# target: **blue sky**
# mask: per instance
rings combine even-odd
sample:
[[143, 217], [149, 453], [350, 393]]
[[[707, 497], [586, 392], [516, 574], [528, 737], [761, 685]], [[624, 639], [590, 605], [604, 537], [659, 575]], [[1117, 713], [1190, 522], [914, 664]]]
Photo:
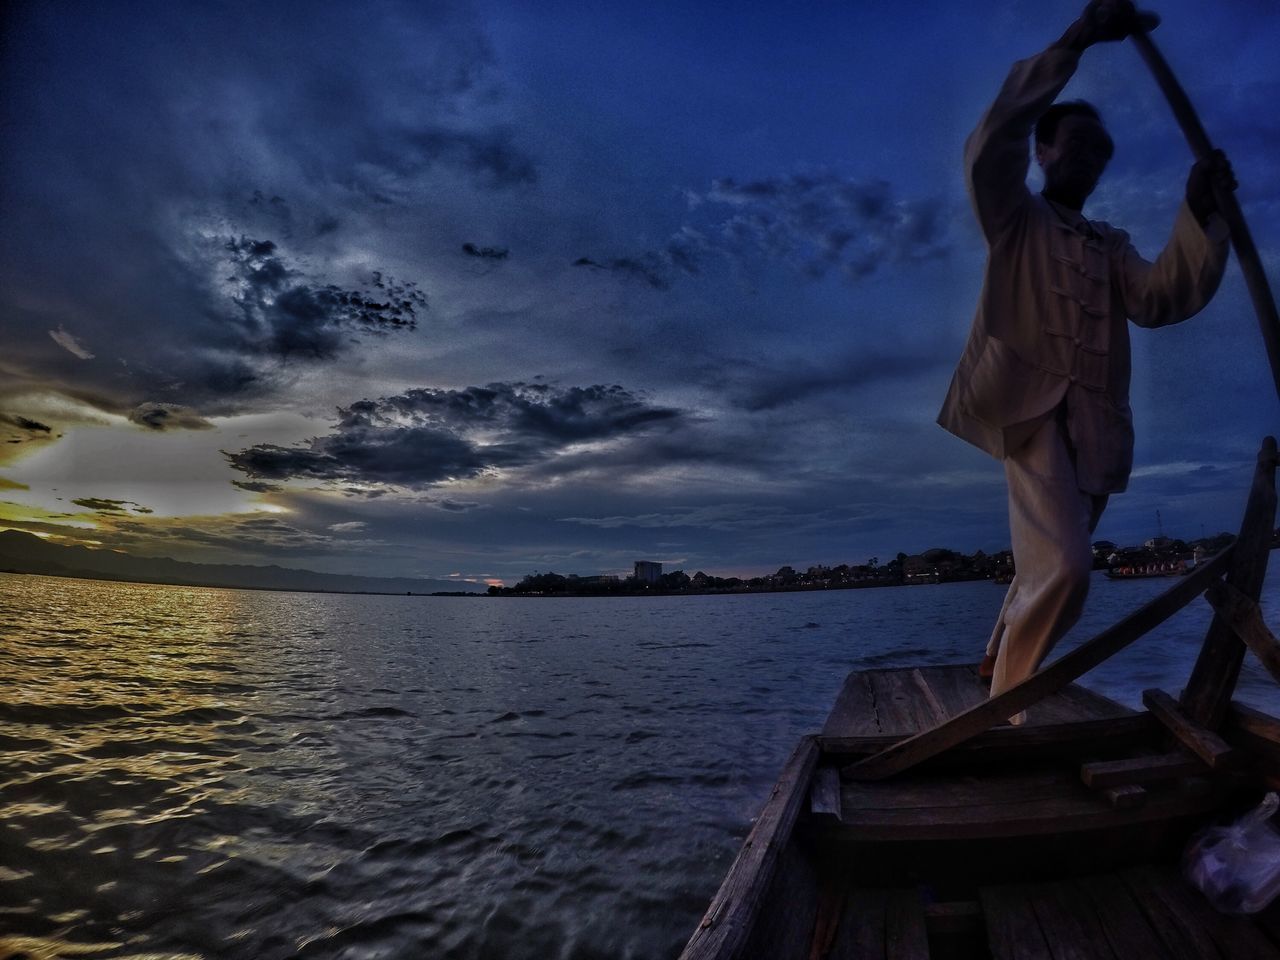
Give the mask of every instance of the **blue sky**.
[[[0, 60], [0, 175], [0, 441], [0, 523], [62, 541], [193, 560], [283, 563], [329, 571], [514, 580], [531, 571], [622, 572], [639, 558], [726, 575], [942, 547], [996, 550], [1008, 545], [1001, 467], [933, 423], [977, 300], [984, 252], [964, 195], [961, 145], [1013, 61], [1042, 49], [1079, 13], [1077, 3], [901, 4], [720, 5], [527, 3], [103, 4], [8, 4]], [[1134, 333], [1137, 461], [1129, 492], [1113, 499], [1097, 535], [1130, 543], [1154, 534], [1156, 509], [1173, 535], [1235, 530], [1258, 441], [1276, 425], [1277, 402], [1245, 289], [1234, 263], [1214, 304], [1186, 325]], [[1280, 11], [1262, 2], [1217, 5], [1165, 3], [1156, 39], [1238, 172], [1241, 200], [1274, 283], [1280, 237], [1274, 157], [1280, 144]], [[1191, 157], [1138, 54], [1127, 44], [1093, 48], [1066, 94], [1096, 101], [1117, 142], [1117, 155], [1086, 212], [1125, 228], [1148, 257], [1164, 243]]]

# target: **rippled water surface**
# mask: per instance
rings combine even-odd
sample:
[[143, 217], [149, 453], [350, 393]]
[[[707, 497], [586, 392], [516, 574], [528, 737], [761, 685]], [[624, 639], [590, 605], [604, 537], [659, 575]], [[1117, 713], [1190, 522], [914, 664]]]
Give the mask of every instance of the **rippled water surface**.
[[[797, 736], [819, 727], [847, 671], [856, 667], [975, 659], [1000, 603], [1002, 589], [986, 583], [804, 594], [600, 600], [388, 597], [268, 593], [0, 575], [0, 957], [223, 957], [662, 958], [675, 956], [700, 916]], [[1180, 688], [1208, 621], [1207, 606], [1200, 602], [1088, 678], [1091, 686], [1132, 705], [1145, 687]], [[1168, 584], [1098, 581], [1076, 639], [1096, 631]], [[1275, 712], [1280, 699], [1266, 675], [1248, 657], [1239, 696]], [[1274, 563], [1263, 605], [1275, 630], [1277, 573]]]

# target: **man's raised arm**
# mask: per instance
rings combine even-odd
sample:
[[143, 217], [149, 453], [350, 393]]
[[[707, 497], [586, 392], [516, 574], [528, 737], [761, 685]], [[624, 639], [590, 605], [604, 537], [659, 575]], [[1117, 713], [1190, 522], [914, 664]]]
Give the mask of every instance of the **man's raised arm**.
[[965, 144], [965, 168], [971, 199], [985, 237], [990, 244], [1006, 229], [1030, 196], [1025, 183], [1030, 161], [1029, 140], [1037, 120], [1052, 103], [1074, 73], [1081, 53], [1094, 43], [1121, 40], [1136, 29], [1138, 16], [1129, 0], [1093, 0], [1055, 43], [1039, 54], [1015, 63], [995, 99]]

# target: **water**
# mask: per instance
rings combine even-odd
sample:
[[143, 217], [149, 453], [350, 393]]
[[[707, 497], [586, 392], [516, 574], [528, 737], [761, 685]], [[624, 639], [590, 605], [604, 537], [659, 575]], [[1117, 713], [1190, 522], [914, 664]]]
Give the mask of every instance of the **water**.
[[[698, 921], [798, 735], [819, 728], [848, 670], [858, 667], [977, 659], [1003, 592], [989, 583], [798, 594], [632, 599], [488, 599], [314, 595], [138, 585], [0, 574], [0, 957], [662, 958], [675, 956]], [[1090, 676], [1089, 685], [1133, 706], [1146, 686], [1178, 691], [1208, 623], [1208, 607], [1201, 601]], [[1160, 580], [1112, 583], [1099, 579], [1076, 638], [1085, 638], [1168, 585]], [[1249, 656], [1239, 697], [1279, 713], [1277, 688]], [[1274, 564], [1263, 599], [1274, 631], [1277, 572]]]

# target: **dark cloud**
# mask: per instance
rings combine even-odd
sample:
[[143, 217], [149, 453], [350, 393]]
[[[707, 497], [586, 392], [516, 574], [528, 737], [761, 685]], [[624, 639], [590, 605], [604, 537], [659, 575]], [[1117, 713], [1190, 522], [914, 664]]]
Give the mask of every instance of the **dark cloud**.
[[303, 479], [382, 484], [421, 488], [446, 480], [472, 477], [493, 469], [516, 467], [542, 462], [570, 445], [633, 436], [658, 425], [678, 423], [683, 416], [679, 410], [653, 406], [617, 385], [563, 388], [543, 383], [498, 383], [461, 390], [417, 389], [395, 396], [357, 402], [340, 409], [336, 432], [293, 448], [264, 443], [226, 455], [232, 466], [250, 477], [265, 480]]
[[233, 286], [232, 299], [239, 313], [234, 320], [243, 336], [242, 343], [250, 350], [284, 358], [296, 357], [325, 361], [337, 355], [353, 331], [378, 334], [417, 327], [418, 311], [426, 309], [428, 301], [413, 282], [399, 283], [375, 270], [370, 284], [380, 295], [310, 281], [297, 270], [289, 266], [273, 241], [242, 237], [223, 244], [235, 272], [229, 279]]
[[646, 253], [637, 258], [625, 257], [616, 258], [601, 262], [583, 256], [572, 262], [573, 266], [590, 268], [618, 273], [641, 280], [656, 289], [665, 290], [670, 287], [670, 266], [660, 255], [653, 253]]
[[47, 425], [20, 415], [13, 415], [0, 413], [0, 423], [13, 427], [30, 434], [41, 434], [50, 435], [52, 428]]
[[795, 175], [740, 182], [730, 178], [715, 180], [706, 192], [687, 191], [689, 218], [661, 249], [609, 259], [581, 257], [573, 265], [607, 270], [642, 280], [657, 289], [667, 289], [676, 276], [698, 276], [711, 260], [721, 260], [744, 272], [764, 263], [784, 263], [807, 279], [817, 279], [835, 271], [851, 281], [866, 277], [885, 265], [927, 261], [945, 256], [950, 248], [948, 204], [936, 198], [897, 200], [888, 182], [881, 180], [863, 181], [827, 173]]
[[[21, 445], [52, 440], [61, 434], [53, 434], [53, 428], [43, 423], [21, 415], [0, 412], [0, 441], [9, 445]], [[0, 456], [0, 463], [9, 458], [8, 456]], [[11, 456], [17, 456], [16, 452]]]
[[[278, 361], [325, 361], [349, 351], [352, 337], [409, 329], [422, 320], [426, 297], [410, 283], [363, 284], [332, 263], [357, 263], [387, 247], [385, 213], [368, 203], [378, 193], [414, 212], [412, 234], [398, 252], [450, 216], [444, 193], [468, 203], [472, 193], [536, 183], [538, 170], [512, 121], [482, 22], [468, 5], [374, 2], [362, 11], [329, 4], [302, 15], [288, 5], [255, 11], [251, 26], [235, 4], [184, 11], [150, 0], [136, 5], [102, 4], [76, 14], [55, 6], [21, 5], [5, 25], [24, 40], [0, 56], [0, 122], [10, 148], [0, 152], [0, 251], [0, 310], [19, 342], [6, 359], [38, 390], [91, 389], [109, 401], [103, 408], [125, 414], [142, 401], [190, 402], [206, 413], [242, 411], [255, 398], [274, 395], [297, 378]], [[420, 247], [403, 259], [420, 263]]]
[[737, 260], [758, 255], [787, 262], [807, 276], [820, 277], [835, 269], [851, 279], [863, 278], [885, 264], [927, 260], [943, 256], [948, 249], [946, 205], [938, 199], [896, 200], [889, 184], [882, 180], [862, 181], [829, 173], [764, 179], [740, 183], [731, 178], [714, 181], [709, 192], [689, 195], [691, 206], [730, 214], [715, 225], [712, 244]]
[[463, 252], [469, 256], [489, 260], [505, 260], [509, 255], [509, 249], [504, 247], [479, 246], [470, 242], [464, 242], [461, 248]]
[[511, 131], [500, 129], [474, 131], [453, 129], [441, 126], [430, 126], [402, 134], [403, 149], [385, 164], [402, 176], [417, 176], [435, 164], [446, 164], [467, 172], [484, 185], [500, 188], [531, 184], [537, 181], [536, 164], [526, 153], [515, 145]]
[[711, 383], [718, 383], [735, 404], [751, 412], [770, 410], [830, 392], [850, 392], [874, 384], [901, 379], [914, 379], [954, 362], [949, 355], [911, 351], [892, 353], [866, 349], [816, 362], [798, 362], [783, 366], [771, 364], [742, 362], [729, 365], [721, 364], [705, 372]]
[[144, 514], [150, 514], [155, 511], [132, 501], [101, 498], [78, 498], [70, 501], [74, 504], [97, 512], [115, 514], [124, 514], [128, 507], [133, 513]]
[[470, 511], [479, 508], [482, 504], [472, 501], [462, 501], [446, 498], [438, 501], [439, 508], [447, 511], [461, 513]]
[[800, 514], [788, 506], [745, 503], [726, 503], [693, 507], [679, 507], [661, 512], [634, 515], [593, 517], [573, 516], [559, 518], [564, 522], [609, 529], [628, 527], [645, 528], [688, 528], [699, 531], [720, 531], [765, 530], [783, 528], [794, 530], [806, 517], [822, 517], [830, 520], [831, 511], [813, 514]]
[[264, 482], [256, 481], [232, 480], [233, 485], [249, 492], [260, 493], [280, 492], [284, 488], [278, 485]]
[[214, 425], [191, 408], [176, 404], [156, 402], [149, 402], [140, 405], [130, 412], [128, 417], [130, 421], [153, 430], [160, 431], [178, 429], [198, 430], [215, 429]]

